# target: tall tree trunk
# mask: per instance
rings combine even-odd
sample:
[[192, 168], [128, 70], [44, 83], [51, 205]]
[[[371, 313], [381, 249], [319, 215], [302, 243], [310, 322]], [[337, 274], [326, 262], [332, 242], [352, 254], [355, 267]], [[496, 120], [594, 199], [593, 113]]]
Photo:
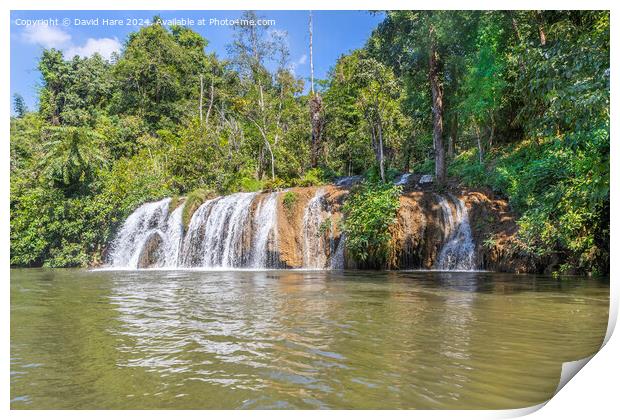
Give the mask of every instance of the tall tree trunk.
[[455, 152], [454, 152], [458, 134], [458, 116], [455, 112], [451, 119], [450, 126], [450, 132], [448, 142], [448, 146], [447, 155], [450, 160], [454, 157]]
[[518, 41], [521, 42], [521, 34], [515, 17], [514, 16], [514, 12], [512, 11], [506, 11], [507, 14], [511, 20], [511, 23], [516, 36]]
[[436, 37], [434, 28], [432, 25], [429, 30], [430, 42], [429, 69], [429, 76], [431, 88], [432, 98], [433, 126], [433, 139], [435, 163], [435, 176], [438, 183], [442, 185], [445, 181], [445, 155], [443, 141], [443, 88], [440, 81], [439, 72], [439, 55], [437, 51]]
[[266, 138], [265, 141], [268, 148], [269, 154], [270, 152], [271, 164], [271, 177], [272, 181], [275, 180], [275, 158], [270, 144], [268, 140]]
[[311, 83], [310, 88], [311, 92], [309, 104], [310, 108], [311, 128], [311, 167], [314, 168], [318, 166], [320, 150], [321, 150], [321, 140], [324, 122], [323, 117], [323, 104], [322, 99], [319, 93], [315, 93], [314, 86], [313, 46], [313, 29], [312, 12], [309, 13], [309, 43], [310, 63]]
[[476, 125], [477, 142], [479, 153], [479, 163], [482, 164], [483, 162], [483, 151], [481, 135], [480, 129], [476, 123]]
[[[208, 125], [212, 108], [214, 101], [214, 84], [213, 75], [211, 79], [210, 90], [210, 99], [209, 104], [206, 115], [205, 121], [205, 125]], [[201, 101], [202, 103], [202, 98]]]
[[[404, 161], [403, 167], [403, 171], [407, 173], [408, 172], [410, 171], [410, 164], [412, 152], [412, 148], [410, 144], [408, 144], [405, 150]], [[411, 140], [408, 141], [411, 142]]]
[[378, 127], [377, 131], [378, 137], [378, 158], [379, 162], [380, 174], [382, 182], [385, 182], [384, 158], [383, 142], [382, 127], [381, 120], [379, 120], [378, 123]]
[[538, 25], [538, 29], [540, 40], [541, 47], [546, 45], [546, 35], [544, 31], [544, 20], [541, 11], [537, 11], [536, 14], [537, 21]]
[[203, 118], [203, 101], [204, 89], [203, 76], [201, 73], [200, 78], [200, 89], [199, 108], [199, 113], [200, 123], [202, 126]]
[[491, 113], [491, 118], [490, 116], [491, 121], [491, 125], [489, 139], [489, 151], [493, 147], [495, 131], [496, 130], [495, 119], [493, 115], [493, 113]]
[[310, 102], [311, 134], [311, 167], [315, 169], [318, 165], [319, 157], [321, 146], [321, 141], [324, 122], [323, 115], [323, 105], [321, 96], [317, 93], [311, 95]]
[[312, 13], [310, 10], [309, 15], [309, 46], [310, 64], [311, 84], [310, 89], [311, 87], [311, 93], [314, 94], [314, 77], [313, 54], [313, 28]]

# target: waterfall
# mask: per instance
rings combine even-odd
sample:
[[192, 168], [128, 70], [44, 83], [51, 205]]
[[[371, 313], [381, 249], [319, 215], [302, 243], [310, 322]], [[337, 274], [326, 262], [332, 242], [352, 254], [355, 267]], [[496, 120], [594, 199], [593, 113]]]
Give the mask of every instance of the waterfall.
[[166, 223], [171, 199], [167, 198], [162, 200], [143, 204], [129, 216], [120, 229], [118, 234], [111, 247], [111, 251], [108, 260], [114, 267], [125, 268], [137, 268], [142, 251], [145, 246], [157, 238], [163, 242], [167, 228]]
[[260, 202], [256, 210], [255, 222], [256, 226], [254, 230], [256, 234], [252, 243], [252, 251], [251, 266], [255, 268], [262, 268], [276, 265], [273, 260], [269, 245], [272, 244], [272, 249], [277, 250], [277, 193], [271, 193]]
[[345, 269], [345, 262], [344, 255], [346, 239], [344, 233], [341, 233], [337, 248], [334, 253], [333, 257], [331, 261], [331, 269]]
[[178, 265], [183, 237], [184, 231], [182, 220], [182, 215], [185, 204], [184, 202], [174, 210], [170, 215], [166, 223], [164, 242], [164, 267], [175, 267]]
[[424, 174], [426, 175], [422, 175], [418, 183], [418, 184], [422, 185], [423, 184], [428, 184], [433, 182], [433, 177], [432, 175]]
[[142, 205], [129, 216], [119, 231], [113, 243], [109, 263], [114, 268], [187, 267], [222, 268], [237, 268], [244, 267], [263, 268], [276, 267], [279, 263], [277, 255], [277, 215], [278, 193], [263, 194], [255, 193], [238, 193], [206, 201], [192, 215], [186, 234], [182, 221], [184, 203], [169, 214], [170, 198]]
[[475, 249], [470, 226], [468, 212], [466, 207], [462, 200], [449, 196], [455, 208], [455, 213], [453, 213], [452, 207], [449, 202], [445, 197], [438, 196], [439, 202], [441, 208], [444, 221], [444, 234], [445, 240], [436, 263], [436, 268], [442, 270], [473, 270], [476, 268], [474, 251]]
[[327, 227], [323, 224], [327, 221], [331, 222], [331, 212], [325, 209], [326, 205], [325, 198], [326, 193], [324, 189], [318, 189], [314, 197], [308, 202], [304, 212], [302, 237], [303, 243], [303, 267], [321, 269], [326, 267], [327, 263], [327, 253], [331, 250], [333, 243], [333, 228], [329, 226], [330, 241], [326, 241], [325, 236], [326, 232], [323, 230]]
[[[141, 268], [274, 268], [289, 266], [316, 269], [341, 269], [345, 267], [346, 239], [344, 233], [339, 233], [333, 221], [339, 218], [338, 207], [332, 207], [334, 200], [327, 193], [329, 188], [317, 188], [297, 220], [279, 218], [280, 193], [238, 193], [207, 200], [194, 212], [187, 226], [182, 221], [185, 203], [172, 210], [170, 198], [143, 204], [131, 214], [121, 226], [110, 248], [107, 261], [112, 268], [132, 269]], [[436, 243], [427, 243], [428, 248], [415, 250], [426, 267], [434, 260], [434, 268], [442, 270], [472, 270], [476, 268], [475, 249], [466, 206], [460, 199], [449, 194], [444, 196], [436, 195], [436, 201], [440, 209], [438, 225], [444, 230], [437, 233], [443, 243], [435, 258]], [[426, 229], [411, 216], [412, 222], [403, 226], [403, 230]], [[279, 228], [279, 220], [285, 223]]]
[[187, 235], [184, 241], [182, 253], [182, 265], [192, 267], [239, 267], [244, 265], [244, 240], [252, 203], [257, 193], [238, 193], [207, 201], [200, 206], [193, 215], [189, 224]]

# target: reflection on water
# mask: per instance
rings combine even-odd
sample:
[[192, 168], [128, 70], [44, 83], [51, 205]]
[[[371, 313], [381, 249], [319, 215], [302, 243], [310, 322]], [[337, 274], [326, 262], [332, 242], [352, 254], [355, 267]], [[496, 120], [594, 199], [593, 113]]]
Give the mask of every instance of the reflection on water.
[[591, 279], [571, 278], [558, 280], [545, 277], [487, 273], [264, 271], [149, 271], [89, 272], [73, 270], [11, 270], [11, 408], [487, 408], [518, 408], [548, 400], [557, 386], [562, 362], [590, 356], [601, 344], [607, 325], [609, 286]]

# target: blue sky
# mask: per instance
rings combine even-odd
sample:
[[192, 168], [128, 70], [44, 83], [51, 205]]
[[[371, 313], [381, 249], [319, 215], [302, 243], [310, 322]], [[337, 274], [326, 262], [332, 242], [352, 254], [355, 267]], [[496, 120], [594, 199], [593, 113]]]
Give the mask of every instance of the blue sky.
[[[203, 26], [193, 25], [192, 29], [199, 33], [209, 41], [207, 52], [215, 52], [221, 59], [227, 56], [226, 45], [231, 42], [232, 27], [209, 25], [209, 19], [235, 19], [241, 15], [242, 11], [11, 11], [11, 97], [17, 92], [24, 97], [30, 110], [36, 108], [37, 89], [40, 84], [40, 74], [35, 67], [43, 49], [52, 47], [63, 50], [66, 58], [75, 54], [86, 56], [96, 51], [106, 56], [122, 47], [128, 34], [139, 29], [137, 25], [127, 25], [126, 19], [149, 19], [156, 15], [166, 19], [180, 18], [206, 19], [207, 24]], [[383, 18], [383, 13], [373, 14], [366, 11], [313, 11], [314, 31], [313, 39], [315, 78], [324, 78], [339, 56], [362, 46], [372, 31]], [[310, 70], [308, 56], [308, 11], [260, 11], [259, 15], [276, 21], [273, 29], [287, 31], [290, 51], [290, 60], [296, 76], [309, 78]], [[126, 25], [118, 26], [104, 25], [104, 19], [122, 19]], [[32, 24], [28, 21], [57, 18], [57, 24]], [[75, 19], [87, 20], [99, 18], [98, 24], [75, 25]]]

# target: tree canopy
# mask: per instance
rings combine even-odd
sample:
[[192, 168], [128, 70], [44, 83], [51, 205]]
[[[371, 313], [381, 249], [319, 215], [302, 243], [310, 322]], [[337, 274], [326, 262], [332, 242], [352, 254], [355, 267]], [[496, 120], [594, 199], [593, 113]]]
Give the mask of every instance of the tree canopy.
[[[96, 54], [88, 58], [66, 57], [56, 49], [44, 50], [38, 62], [41, 79], [37, 110], [28, 110], [21, 95], [14, 95], [14, 114], [11, 120], [11, 264], [23, 266], [81, 266], [98, 262], [115, 228], [139, 203], [167, 196], [204, 196], [205, 191], [221, 194], [330, 182], [336, 176], [360, 174], [378, 183], [367, 191], [393, 194], [380, 183], [389, 183], [395, 174], [410, 171], [435, 174], [439, 182], [491, 189], [508, 200], [519, 217], [521, 252], [554, 258], [563, 271], [607, 272], [609, 262], [609, 11], [525, 11], [388, 11], [383, 22], [372, 33], [364, 47], [339, 57], [325, 80], [318, 80], [316, 93], [291, 71], [287, 34], [267, 27], [236, 26], [225, 58], [206, 53], [207, 40], [187, 27], [161, 25], [159, 19], [127, 37], [122, 52], [107, 60]], [[346, 209], [351, 215], [360, 214], [351, 203]], [[254, 12], [244, 12], [247, 19], [257, 18]], [[384, 257], [381, 247], [372, 258]]]

